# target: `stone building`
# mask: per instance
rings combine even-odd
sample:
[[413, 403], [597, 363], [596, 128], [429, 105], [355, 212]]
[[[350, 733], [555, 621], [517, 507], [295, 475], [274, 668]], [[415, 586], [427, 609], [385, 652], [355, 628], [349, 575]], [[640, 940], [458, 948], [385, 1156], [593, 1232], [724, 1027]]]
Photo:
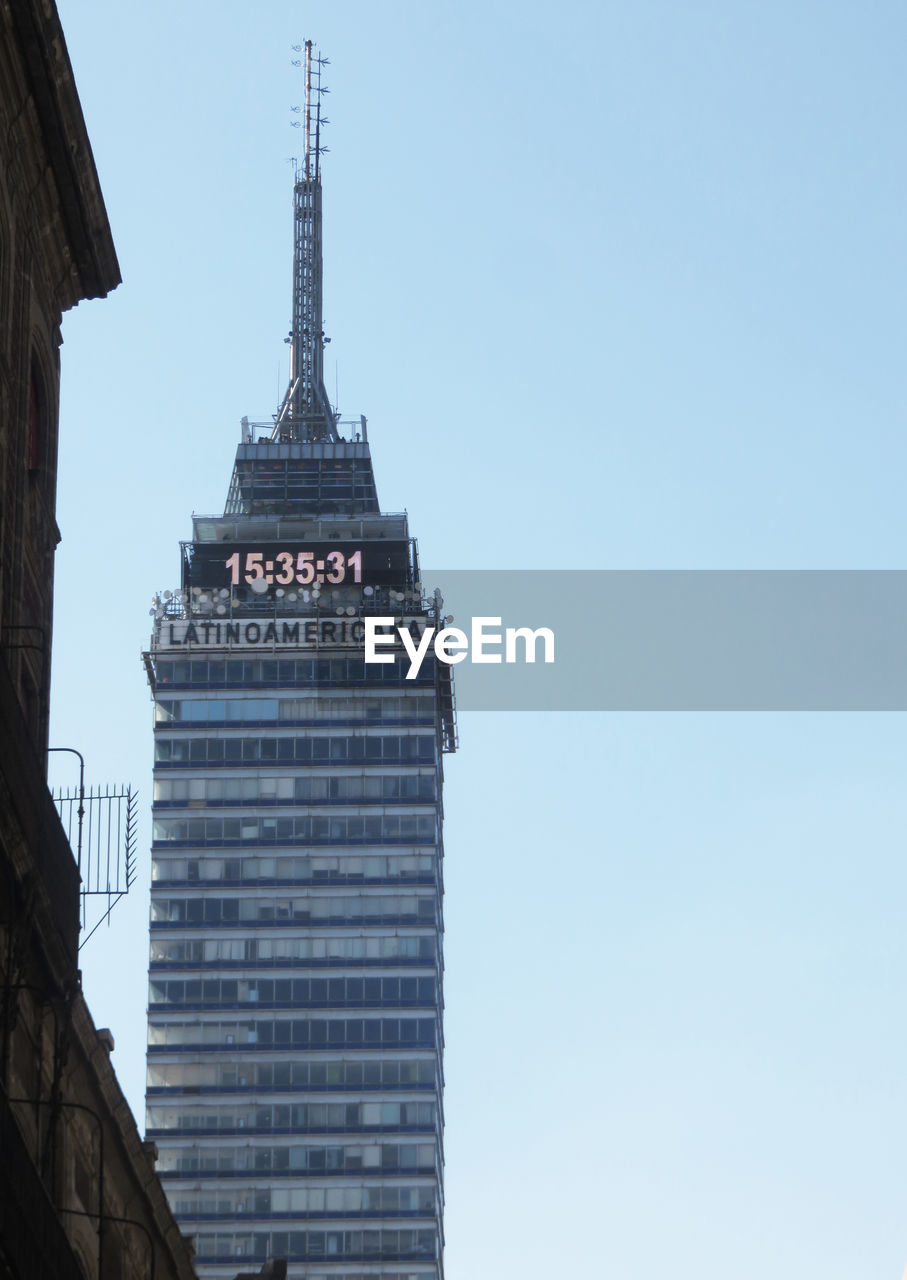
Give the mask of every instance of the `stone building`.
[[46, 784], [54, 550], [60, 537], [55, 518], [60, 326], [62, 313], [85, 299], [103, 297], [120, 282], [118, 265], [58, 15], [52, 0], [0, 0], [0, 588], [0, 1280], [104, 1280], [194, 1280], [191, 1250], [174, 1221], [154, 1169], [154, 1150], [142, 1141], [111, 1066], [112, 1035], [96, 1029], [82, 995], [78, 965], [79, 874]]

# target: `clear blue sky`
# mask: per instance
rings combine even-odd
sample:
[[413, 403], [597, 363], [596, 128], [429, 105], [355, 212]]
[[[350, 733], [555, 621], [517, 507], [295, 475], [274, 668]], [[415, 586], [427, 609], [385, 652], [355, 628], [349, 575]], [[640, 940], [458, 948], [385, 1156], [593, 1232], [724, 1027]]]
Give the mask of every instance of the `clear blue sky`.
[[[905, 568], [907, 205], [907, 10], [888, 2], [532, 2], [245, 4], [58, 0], [125, 280], [110, 300], [81, 305], [64, 323], [53, 741], [85, 753], [91, 781], [131, 781], [143, 791], [139, 885], [84, 951], [85, 989], [97, 1020], [115, 1030], [115, 1063], [137, 1112], [143, 1092], [151, 720], [141, 661], [152, 591], [174, 586], [191, 513], [222, 510], [242, 414], [266, 419], [284, 386], [290, 298], [292, 107], [303, 95], [289, 46], [311, 36], [329, 58], [329, 153], [324, 166], [327, 381], [346, 417], [366, 413], [383, 507], [409, 510], [425, 563], [452, 568]], [[901, 1275], [905, 1260], [905, 721], [896, 715], [467, 715], [461, 718], [461, 752], [448, 763], [446, 800], [447, 1280], [597, 1276], [626, 1280], [840, 1280]]]

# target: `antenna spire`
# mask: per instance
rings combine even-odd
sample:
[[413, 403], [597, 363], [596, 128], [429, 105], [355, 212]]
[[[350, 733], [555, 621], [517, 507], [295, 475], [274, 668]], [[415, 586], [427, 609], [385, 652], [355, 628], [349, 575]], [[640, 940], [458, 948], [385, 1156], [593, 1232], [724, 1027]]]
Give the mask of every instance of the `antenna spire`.
[[307, 39], [304, 46], [305, 101], [303, 159], [295, 164], [294, 197], [294, 248], [292, 326], [287, 341], [291, 347], [289, 384], [276, 419], [271, 438], [300, 441], [338, 438], [335, 415], [328, 398], [323, 379], [323, 351], [327, 341], [324, 335], [322, 309], [322, 226], [320, 160], [323, 149], [320, 139], [322, 125], [328, 123], [321, 113], [321, 97], [329, 91], [321, 82], [322, 69], [330, 61], [315, 54], [313, 42]]

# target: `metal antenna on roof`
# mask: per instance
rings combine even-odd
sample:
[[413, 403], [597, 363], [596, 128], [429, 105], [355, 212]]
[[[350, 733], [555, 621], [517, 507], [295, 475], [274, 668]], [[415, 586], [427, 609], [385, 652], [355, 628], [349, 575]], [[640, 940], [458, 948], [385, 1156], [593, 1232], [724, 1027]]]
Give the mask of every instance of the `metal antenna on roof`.
[[323, 374], [323, 350], [328, 340], [324, 334], [322, 312], [322, 230], [320, 158], [325, 149], [321, 143], [321, 128], [329, 122], [321, 113], [321, 96], [329, 91], [321, 82], [322, 70], [330, 61], [315, 54], [313, 41], [304, 44], [304, 58], [297, 61], [304, 67], [305, 85], [304, 119], [291, 122], [304, 128], [303, 158], [296, 161], [294, 188], [294, 251], [292, 325], [287, 340], [291, 348], [289, 383], [271, 435], [272, 440], [313, 441], [323, 439], [338, 440], [336, 420], [325, 389]]

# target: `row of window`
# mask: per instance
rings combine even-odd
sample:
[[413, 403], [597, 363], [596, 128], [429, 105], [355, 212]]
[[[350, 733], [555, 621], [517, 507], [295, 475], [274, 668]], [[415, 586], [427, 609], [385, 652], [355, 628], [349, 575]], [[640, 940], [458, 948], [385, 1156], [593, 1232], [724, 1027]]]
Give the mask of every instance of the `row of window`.
[[[291, 482], [301, 477], [354, 475], [358, 483], [368, 483], [372, 475], [370, 458], [361, 451], [358, 456], [352, 452], [358, 446], [350, 441], [327, 442], [323, 441], [302, 447], [316, 451], [303, 457], [298, 456], [299, 445], [259, 440], [240, 446], [231, 482], [231, 490], [239, 488], [247, 489], [253, 477], [257, 477], [260, 471], [263, 476], [287, 476]], [[355, 529], [354, 525], [348, 533], [331, 533], [331, 539], [338, 537], [353, 538]], [[360, 535], [370, 541], [373, 537], [369, 524], [369, 533]], [[339, 515], [333, 523], [343, 523], [343, 517]], [[313, 523], [319, 519], [319, 512], [312, 515]], [[391, 537], [398, 533], [395, 528], [390, 528]]]
[[434, 1006], [436, 999], [436, 985], [433, 977], [388, 977], [288, 978], [268, 979], [264, 978], [238, 979], [227, 978], [151, 980], [149, 990], [150, 1004], [193, 1005], [231, 1005], [256, 1003], [303, 1007], [383, 1005], [388, 1006]]
[[399, 1229], [327, 1231], [201, 1232], [195, 1238], [196, 1259], [201, 1262], [240, 1257], [263, 1261], [274, 1256], [297, 1260], [331, 1257], [337, 1260], [354, 1259], [411, 1257], [415, 1256], [436, 1257], [437, 1239], [434, 1229]]
[[247, 461], [238, 461], [235, 466], [234, 479], [247, 485], [253, 478], [256, 483], [263, 480], [283, 482], [286, 478], [291, 483], [302, 484], [320, 480], [323, 484], [332, 479], [348, 482], [354, 475], [358, 483], [369, 483], [372, 474], [370, 461], [365, 458], [345, 457], [333, 460], [321, 457], [300, 459], [272, 457], [273, 451], [262, 448], [261, 455]]
[[339, 475], [335, 476], [314, 475], [310, 476], [262, 476], [256, 473], [254, 479], [243, 477], [238, 486], [243, 498], [252, 503], [254, 514], [274, 512], [292, 514], [302, 503], [319, 510], [329, 502], [336, 505], [367, 504], [376, 500], [373, 482], [364, 476]]
[[384, 697], [357, 697], [317, 695], [292, 698], [237, 698], [181, 699], [159, 698], [155, 705], [155, 722], [159, 727], [174, 724], [230, 724], [279, 722], [318, 724], [331, 721], [405, 723], [433, 723], [435, 711], [435, 697], [423, 693], [403, 694]]
[[312, 459], [276, 458], [263, 448], [260, 456], [248, 461], [237, 461], [233, 477], [240, 482], [281, 481], [288, 479], [292, 483], [310, 483], [318, 479], [323, 483], [331, 479], [347, 481], [354, 475], [359, 483], [367, 483], [371, 477], [371, 466], [367, 459], [347, 457], [334, 460], [323, 458]]
[[325, 1131], [359, 1131], [365, 1129], [394, 1129], [402, 1127], [433, 1129], [437, 1120], [433, 1102], [392, 1101], [357, 1103], [293, 1103], [242, 1106], [233, 1104], [193, 1109], [152, 1104], [147, 1108], [146, 1123], [148, 1130], [173, 1131], [194, 1130], [216, 1132], [245, 1129], [264, 1131], [284, 1130], [298, 1133]]
[[356, 475], [348, 471], [329, 474], [321, 472], [306, 474], [264, 473], [258, 470], [251, 474], [242, 476], [239, 481], [239, 488], [244, 497], [256, 504], [261, 503], [284, 502], [292, 509], [295, 505], [305, 503], [317, 507], [321, 498], [335, 502], [354, 501], [365, 501], [374, 497], [374, 490], [370, 478], [364, 474]]
[[[307, 445], [302, 447], [314, 451], [302, 459], [291, 452], [299, 445], [259, 440], [254, 446], [243, 448], [235, 467], [234, 476], [238, 478], [249, 476], [253, 473], [298, 475], [307, 474], [345, 474], [347, 469], [367, 476], [371, 475], [371, 463], [368, 456], [356, 456], [350, 441], [321, 442], [315, 446]], [[341, 536], [353, 538], [356, 526], [344, 534], [331, 533], [331, 539]], [[365, 527], [370, 530], [382, 527], [376, 520]], [[360, 535], [374, 540], [374, 532]], [[394, 524], [394, 517], [387, 518]], [[390, 534], [397, 534], [394, 527]]]
[[152, 883], [227, 883], [283, 882], [287, 884], [372, 882], [376, 884], [399, 880], [434, 882], [438, 860], [433, 853], [377, 855], [364, 857], [357, 854], [342, 856], [266, 856], [190, 858], [158, 855], [152, 859]]
[[251, 1172], [265, 1172], [273, 1174], [298, 1173], [339, 1173], [363, 1170], [406, 1171], [435, 1170], [437, 1154], [435, 1142], [409, 1143], [382, 1143], [374, 1142], [309, 1146], [302, 1145], [266, 1146], [161, 1146], [156, 1167], [159, 1174], [169, 1175], [202, 1174], [247, 1174]]
[[[230, 686], [246, 688], [257, 685], [292, 687], [305, 684], [315, 685], [365, 683], [373, 684], [388, 683], [404, 684], [410, 661], [407, 655], [395, 655], [393, 662], [365, 664], [364, 658], [357, 656], [274, 658], [182, 659], [178, 660], [158, 659], [155, 663], [156, 684]], [[405, 683], [431, 683], [433, 677], [429, 663], [424, 663], [416, 679]]]
[[256, 475], [253, 484], [248, 477], [240, 481], [237, 487], [240, 498], [245, 504], [244, 514], [297, 516], [301, 507], [305, 507], [314, 512], [338, 511], [342, 508], [369, 510], [377, 503], [373, 482], [363, 477], [282, 477], [264, 478]]
[[173, 1198], [173, 1210], [177, 1216], [196, 1218], [202, 1217], [279, 1214], [340, 1216], [371, 1213], [393, 1213], [417, 1215], [434, 1214], [437, 1210], [438, 1199], [434, 1183], [411, 1186], [377, 1185], [330, 1187], [243, 1187], [212, 1190], [193, 1194], [181, 1193]]
[[188, 1048], [192, 1047], [207, 1048], [228, 1045], [255, 1045], [279, 1048], [323, 1049], [330, 1048], [368, 1049], [378, 1046], [428, 1048], [435, 1046], [435, 1021], [432, 1017], [396, 1018], [234, 1020], [228, 1021], [174, 1021], [164, 1023], [148, 1020], [148, 1052], [170, 1047]]
[[[436, 1265], [432, 1266], [430, 1270], [424, 1269], [425, 1263], [408, 1265], [404, 1262], [404, 1270], [389, 1271], [383, 1268], [380, 1274], [380, 1280], [439, 1280], [439, 1273]], [[336, 1270], [318, 1272], [312, 1269], [311, 1261], [306, 1267], [305, 1280], [338, 1280]], [[375, 1280], [375, 1270], [371, 1269], [366, 1273], [343, 1271], [342, 1280]], [[417, 1264], [421, 1269], [412, 1269]]]
[[310, 461], [300, 462], [296, 461], [264, 463], [257, 460], [253, 463], [236, 463], [236, 478], [242, 492], [254, 500], [284, 496], [290, 501], [314, 501], [321, 492], [339, 497], [355, 485], [359, 496], [369, 496], [372, 488], [371, 471], [364, 462], [355, 460], [330, 463], [319, 460], [317, 464]]
[[378, 508], [374, 487], [357, 485], [353, 496], [336, 494], [323, 488], [317, 497], [307, 496], [304, 502], [297, 496], [291, 501], [284, 499], [252, 499], [247, 488], [244, 494], [238, 485], [230, 489], [225, 509], [225, 515], [257, 516], [299, 518], [303, 505], [311, 518], [332, 514], [342, 518], [348, 513], [361, 515], [376, 513]]
[[175, 964], [188, 965], [220, 963], [229, 964], [313, 964], [334, 966], [350, 962], [378, 964], [398, 960], [433, 964], [437, 958], [437, 941], [434, 934], [402, 935], [394, 933], [386, 935], [301, 937], [186, 939], [151, 939], [151, 965]]
[[187, 818], [161, 818], [153, 821], [153, 841], [158, 842], [178, 842], [195, 845], [215, 845], [240, 842], [255, 844], [325, 844], [413, 842], [435, 842], [437, 835], [437, 820], [435, 814], [313, 815], [294, 816], [262, 816]]
[[359, 731], [349, 734], [296, 736], [292, 737], [256, 736], [206, 738], [182, 738], [157, 736], [155, 743], [155, 763], [177, 765], [185, 763], [212, 765], [266, 762], [270, 761], [314, 763], [355, 762], [432, 763], [437, 758], [434, 732], [399, 734], [366, 733]]
[[195, 1063], [149, 1063], [147, 1081], [149, 1090], [172, 1089], [188, 1092], [217, 1089], [225, 1092], [245, 1088], [276, 1090], [316, 1090], [327, 1089], [339, 1091], [365, 1089], [434, 1088], [436, 1081], [436, 1063], [434, 1058], [396, 1060], [384, 1058], [380, 1060], [304, 1061], [287, 1060], [252, 1062], [218, 1061]]
[[[404, 1262], [404, 1270], [389, 1271], [383, 1268], [380, 1274], [380, 1280], [439, 1280], [439, 1274], [436, 1264], [429, 1269], [424, 1269], [425, 1263], [408, 1265]], [[311, 1261], [306, 1267], [305, 1280], [338, 1280], [336, 1270], [318, 1272], [312, 1269]], [[370, 1268], [367, 1273], [343, 1271], [342, 1280], [375, 1280], [374, 1270]], [[412, 1269], [417, 1264], [421, 1269]]]
[[417, 803], [434, 801], [437, 795], [436, 776], [433, 772], [418, 774], [360, 774], [238, 777], [229, 775], [215, 778], [157, 778], [154, 783], [153, 800], [156, 805], [219, 804], [240, 804], [357, 803], [407, 801]]
[[413, 893], [373, 896], [353, 892], [337, 897], [302, 896], [298, 897], [223, 898], [203, 897], [181, 898], [151, 898], [151, 925], [178, 924], [280, 923], [285, 922], [317, 924], [323, 922], [353, 924], [369, 922], [432, 923], [436, 920], [436, 896], [417, 896]]
[[252, 482], [259, 484], [269, 483], [282, 484], [287, 481], [291, 484], [303, 485], [317, 483], [326, 484], [331, 481], [349, 483], [354, 476], [358, 484], [369, 484], [372, 475], [369, 462], [365, 459], [345, 458], [341, 460], [311, 459], [279, 459], [263, 456], [250, 461], [238, 461], [235, 467], [235, 479], [245, 486]]

